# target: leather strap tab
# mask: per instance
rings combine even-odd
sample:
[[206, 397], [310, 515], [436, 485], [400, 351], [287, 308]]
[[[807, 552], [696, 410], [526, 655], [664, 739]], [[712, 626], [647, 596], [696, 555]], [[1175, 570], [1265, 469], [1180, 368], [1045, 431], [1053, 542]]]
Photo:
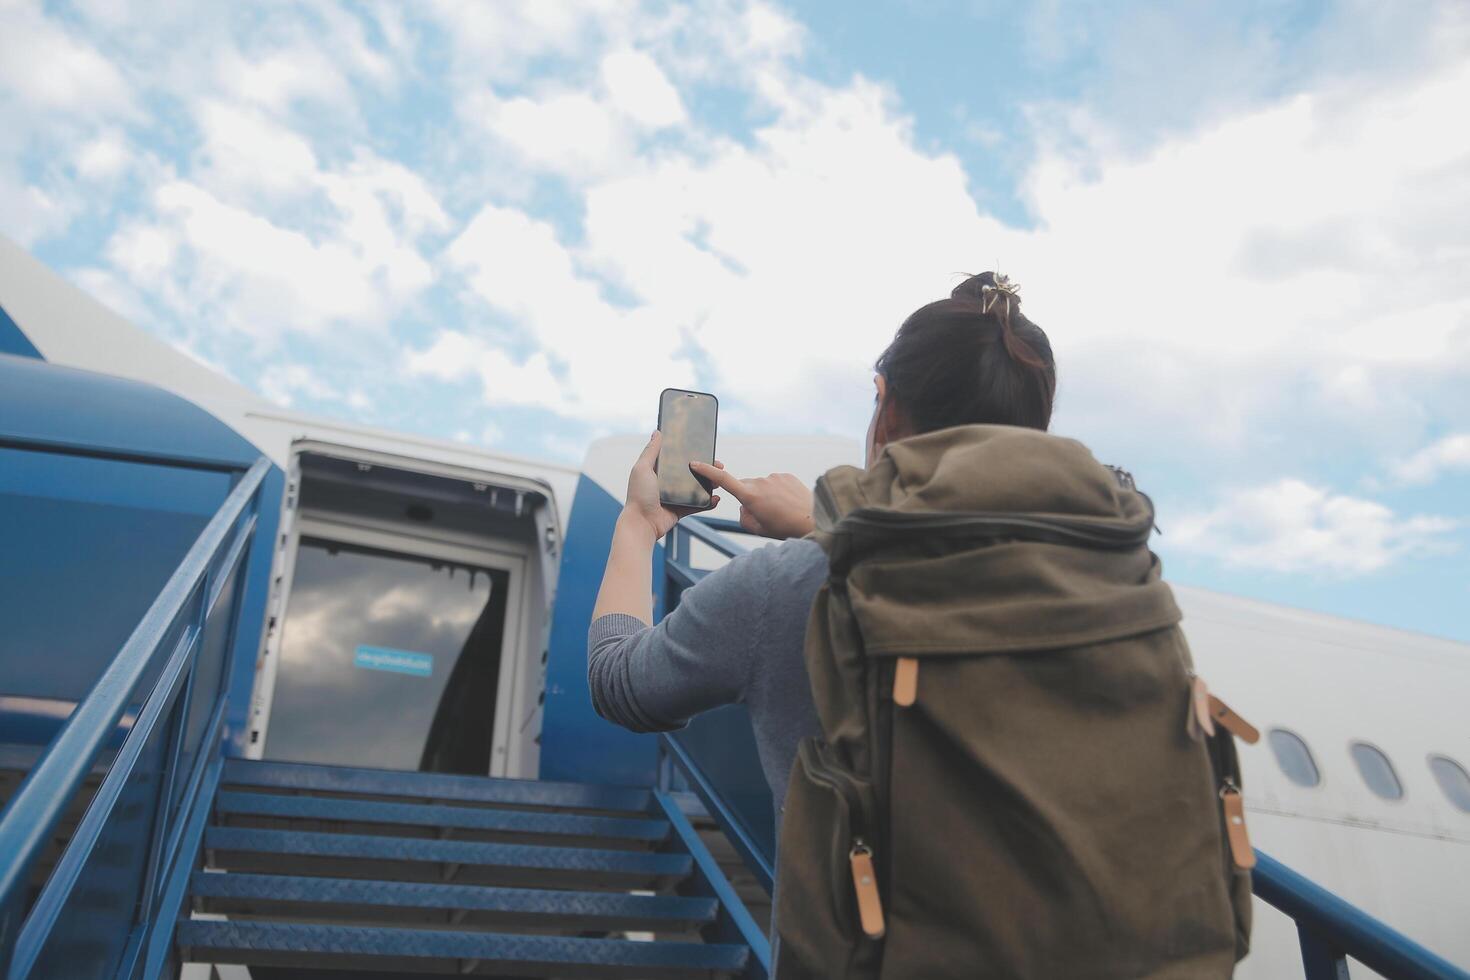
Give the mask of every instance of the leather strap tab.
[[1209, 713], [1213, 720], [1237, 737], [1248, 744], [1256, 744], [1260, 738], [1260, 732], [1212, 693], [1209, 697]]
[[1210, 712], [1210, 696], [1207, 684], [1202, 677], [1196, 676], [1192, 677], [1190, 707], [1186, 723], [1186, 732], [1192, 740], [1199, 741], [1206, 736], [1213, 736], [1215, 732], [1214, 722]]
[[1238, 868], [1248, 870], [1255, 866], [1256, 858], [1248, 837], [1242, 796], [1238, 788], [1228, 782], [1220, 791], [1228, 838], [1234, 862]]
[[866, 846], [853, 847], [850, 853], [851, 869], [861, 925], [864, 932], [871, 939], [880, 939], [884, 936], [886, 929], [871, 852]]
[[919, 663], [916, 658], [908, 657], [899, 657], [896, 663], [893, 690], [893, 700], [898, 706], [909, 707], [915, 703], [917, 695], [917, 686]]

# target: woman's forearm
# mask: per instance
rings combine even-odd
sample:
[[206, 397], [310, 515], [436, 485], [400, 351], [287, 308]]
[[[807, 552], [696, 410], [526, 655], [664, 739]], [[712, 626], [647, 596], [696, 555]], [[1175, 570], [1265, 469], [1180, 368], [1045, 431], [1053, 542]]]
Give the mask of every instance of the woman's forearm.
[[594, 620], [608, 614], [620, 613], [632, 616], [651, 626], [653, 617], [652, 574], [652, 552], [659, 536], [647, 519], [625, 510], [617, 520], [605, 572], [596, 602], [593, 616]]

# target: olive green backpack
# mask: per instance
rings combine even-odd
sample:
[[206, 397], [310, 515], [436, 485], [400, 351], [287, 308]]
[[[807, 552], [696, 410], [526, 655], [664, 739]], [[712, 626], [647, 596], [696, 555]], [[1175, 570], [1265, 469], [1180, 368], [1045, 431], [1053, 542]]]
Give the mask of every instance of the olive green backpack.
[[835, 468], [817, 483], [815, 538], [827, 552], [831, 569], [809, 619], [805, 654], [824, 737], [802, 743], [786, 796], [780, 840], [776, 911], [779, 978], [1227, 978], [1249, 945], [1251, 854], [1240, 806], [1240, 776], [1229, 730], [1250, 731], [1195, 679], [1177, 608], [1148, 544], [1154, 510], [1126, 475], [1098, 464], [1082, 444], [1028, 429], [965, 425], [895, 442], [871, 469]]

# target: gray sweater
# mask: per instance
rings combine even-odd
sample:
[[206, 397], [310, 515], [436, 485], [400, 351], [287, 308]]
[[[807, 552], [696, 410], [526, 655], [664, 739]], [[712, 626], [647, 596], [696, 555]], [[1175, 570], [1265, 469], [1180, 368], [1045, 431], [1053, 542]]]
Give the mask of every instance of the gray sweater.
[[828, 569], [825, 552], [812, 540], [796, 539], [760, 548], [734, 559], [686, 591], [675, 611], [651, 629], [631, 615], [604, 615], [592, 623], [589, 633], [588, 679], [593, 705], [601, 717], [637, 732], [666, 731], [682, 727], [697, 713], [730, 703], [743, 702], [749, 711], [762, 766], [779, 815], [799, 740], [820, 733], [803, 657], [804, 636], [811, 605]]

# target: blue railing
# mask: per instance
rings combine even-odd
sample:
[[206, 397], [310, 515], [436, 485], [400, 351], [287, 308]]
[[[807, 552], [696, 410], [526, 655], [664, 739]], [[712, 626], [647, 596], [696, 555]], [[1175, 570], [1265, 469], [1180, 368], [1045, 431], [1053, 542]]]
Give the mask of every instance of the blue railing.
[[706, 941], [743, 945], [749, 949], [751, 955], [741, 976], [743, 980], [767, 980], [771, 970], [771, 950], [769, 941], [752, 917], [727, 877], [703, 842], [667, 786], [661, 786], [654, 792], [655, 800], [694, 862], [694, 873], [691, 877], [688, 894], [716, 898], [719, 910], [715, 922], [704, 934]]
[[[1349, 957], [1391, 980], [1470, 980], [1470, 974], [1258, 850], [1252, 878], [1255, 895], [1289, 916], [1297, 926], [1306, 980], [1347, 980]], [[762, 835], [760, 806], [747, 801], [739, 806], [725, 787], [727, 767], [707, 764], [689, 749], [687, 734], [662, 735], [664, 763], [678, 769], [759, 880], [770, 890], [775, 849], [769, 829]], [[691, 517], [678, 524], [665, 543], [664, 611], [673, 610], [681, 592], [708, 573], [692, 564], [693, 541], [701, 541], [723, 557], [733, 557], [747, 550], [718, 532], [745, 533], [737, 522]], [[744, 720], [746, 738], [750, 722], [742, 713], [719, 722], [718, 742], [739, 741], [738, 720]], [[769, 793], [765, 797], [764, 820], [773, 823]], [[738, 769], [759, 767], [752, 754]]]
[[[768, 892], [772, 889], [773, 867], [769, 856], [775, 853], [774, 823], [770, 791], [758, 759], [748, 713], [743, 705], [732, 705], [698, 716], [683, 730], [663, 736], [662, 763], [682, 775]], [[665, 543], [666, 579], [662, 604], [667, 611], [677, 605], [681, 593], [709, 571], [697, 567], [696, 545], [706, 545], [710, 557], [723, 559], [746, 550], [723, 532], [744, 533], [737, 522], [704, 518], [680, 522]], [[716, 795], [705, 773], [720, 773], [719, 791]]]
[[[244, 473], [114, 659], [41, 756], [0, 815], [0, 975], [8, 978], [79, 976], [153, 977], [161, 974], [171, 955], [172, 932], [208, 809], [195, 803], [212, 799], [222, 760], [219, 748], [239, 608], [246, 578], [242, 572], [259, 513], [260, 487], [271, 466], [263, 457]], [[33, 903], [31, 877], [125, 713], [137, 715], [73, 834]], [[86, 593], [78, 591], [78, 614], [86, 614]]]
[[1267, 855], [1257, 850], [1257, 863], [1252, 876], [1255, 895], [1289, 916], [1297, 925], [1306, 980], [1341, 980], [1349, 976], [1347, 961], [1348, 956], [1391, 980], [1470, 980], [1470, 974]]

